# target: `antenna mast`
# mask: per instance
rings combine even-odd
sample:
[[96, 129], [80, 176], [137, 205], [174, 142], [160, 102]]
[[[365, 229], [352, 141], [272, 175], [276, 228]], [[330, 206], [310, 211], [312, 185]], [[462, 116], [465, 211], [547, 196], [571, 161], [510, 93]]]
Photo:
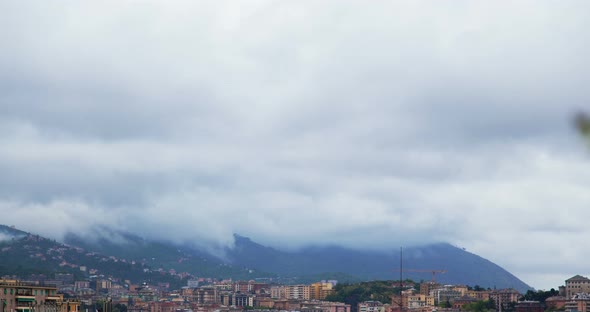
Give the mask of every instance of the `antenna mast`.
[[403, 312], [403, 269], [403, 247], [400, 246], [400, 282], [399, 280], [400, 288], [400, 312]]

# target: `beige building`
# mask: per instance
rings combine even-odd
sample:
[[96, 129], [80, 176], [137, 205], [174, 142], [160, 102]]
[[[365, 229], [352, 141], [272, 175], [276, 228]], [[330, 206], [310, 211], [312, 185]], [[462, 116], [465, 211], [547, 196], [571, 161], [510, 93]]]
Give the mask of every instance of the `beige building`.
[[502, 310], [506, 309], [511, 302], [517, 302], [521, 295], [519, 292], [513, 289], [501, 289], [499, 290], [495, 290], [490, 292], [490, 299], [492, 299], [496, 305], [496, 309], [500, 310], [500, 306], [502, 306]]
[[466, 295], [468, 291], [468, 287], [463, 285], [457, 285], [452, 287], [452, 290], [459, 292], [461, 295], [462, 296], [466, 296]]
[[286, 298], [285, 291], [285, 286], [272, 286], [270, 290], [271, 294], [271, 298], [278, 299], [284, 299]]
[[285, 287], [285, 291], [286, 299], [290, 299], [309, 300], [311, 299], [311, 286], [307, 285], [289, 285]]
[[275, 286], [271, 287], [271, 297], [275, 299], [290, 299], [307, 300], [311, 299], [312, 290], [312, 286], [308, 285], [287, 285], [285, 286]]
[[432, 296], [425, 295], [421, 294], [417, 294], [413, 295], [407, 296], [406, 307], [412, 309], [429, 306], [434, 306], [435, 304], [435, 298]]
[[438, 288], [442, 285], [439, 284], [434, 282], [424, 282], [420, 284], [420, 294], [428, 296], [429, 295], [431, 290]]
[[575, 294], [580, 293], [590, 293], [590, 279], [579, 275], [575, 275], [565, 281], [566, 285], [565, 284], [566, 292], [566, 298], [572, 298]]
[[319, 300], [323, 300], [334, 291], [332, 283], [325, 283], [320, 282], [316, 283], [312, 283], [310, 288], [311, 294], [311, 299]]
[[382, 303], [378, 301], [366, 301], [364, 302], [359, 302], [357, 305], [357, 311], [360, 312], [385, 312], [386, 306]]
[[465, 295], [466, 295], [479, 301], [485, 301], [489, 300], [491, 291], [480, 291], [468, 290]]
[[14, 280], [10, 280], [0, 279], [0, 312], [78, 312], [80, 304], [78, 301], [64, 301], [63, 295], [57, 293], [57, 288], [52, 286], [43, 286], [32, 283], [27, 283]]

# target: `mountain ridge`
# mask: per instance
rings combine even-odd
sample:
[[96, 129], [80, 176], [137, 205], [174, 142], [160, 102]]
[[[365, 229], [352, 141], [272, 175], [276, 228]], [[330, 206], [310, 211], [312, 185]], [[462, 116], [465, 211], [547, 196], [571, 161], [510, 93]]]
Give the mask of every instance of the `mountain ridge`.
[[[284, 251], [257, 243], [249, 238], [235, 234], [233, 248], [225, 247], [223, 258], [192, 246], [184, 246], [153, 240], [147, 240], [131, 233], [109, 229], [100, 229], [102, 234], [91, 238], [70, 233], [64, 237], [64, 244], [87, 251], [124, 259], [136, 262], [151, 271], [166, 272], [170, 270], [189, 273], [195, 276], [204, 277], [247, 279], [263, 278], [283, 278], [301, 282], [313, 279], [328, 279], [332, 276], [337, 276], [347, 282], [369, 280], [387, 280], [399, 278], [400, 274], [398, 266], [400, 259], [399, 251], [376, 251], [358, 250], [337, 246], [316, 246], [306, 247], [296, 251]], [[440, 283], [476, 285], [493, 288], [514, 288], [523, 293], [532, 288], [504, 269], [488, 260], [446, 243], [404, 248], [403, 259], [405, 268], [429, 270], [447, 270], [446, 274], [435, 276]], [[403, 277], [417, 280], [430, 280], [433, 276], [429, 273], [403, 272]], [[17, 238], [32, 234], [5, 226], [0, 226], [0, 233], [11, 233]], [[16, 238], [9, 242], [15, 243]], [[0, 243], [6, 245], [7, 241]]]
[[[394, 250], [389, 252], [381, 251], [361, 251], [338, 246], [318, 247], [308, 247], [295, 252], [286, 252], [258, 244], [246, 237], [236, 235], [235, 248], [226, 250], [229, 259], [235, 264], [257, 267], [264, 267], [268, 270], [280, 274], [315, 274], [329, 269], [336, 272], [345, 272], [363, 280], [392, 279], [399, 278], [399, 271], [400, 251]], [[482, 257], [446, 243], [438, 243], [422, 246], [417, 246], [404, 248], [403, 255], [404, 268], [421, 269], [427, 271], [444, 270], [448, 272], [436, 277], [441, 283], [476, 285], [493, 288], [513, 288], [523, 292], [532, 288], [512, 274], [496, 264]], [[403, 276], [416, 280], [431, 280], [431, 273], [404, 272]]]

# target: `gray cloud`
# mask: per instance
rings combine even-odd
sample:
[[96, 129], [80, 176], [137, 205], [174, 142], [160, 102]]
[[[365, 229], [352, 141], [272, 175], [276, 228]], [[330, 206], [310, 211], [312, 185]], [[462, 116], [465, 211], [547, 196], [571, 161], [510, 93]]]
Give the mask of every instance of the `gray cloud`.
[[296, 248], [311, 244], [335, 244], [376, 248], [441, 241], [457, 244], [501, 264], [537, 288], [555, 287], [571, 274], [587, 272], [582, 260], [589, 256], [577, 244], [588, 234], [586, 228], [590, 159], [569, 125], [572, 114], [588, 103], [588, 21], [588, 3], [581, 1], [565, 3], [549, 2], [489, 3], [476, 1], [436, 2], [376, 2], [371, 5], [345, 1], [284, 3], [265, 1], [256, 3], [126, 2], [77, 3], [64, 1], [62, 7], [40, 2], [16, 3], [0, 2], [0, 175], [0, 212], [5, 223], [58, 238], [68, 231], [84, 232], [91, 226], [119, 226], [146, 236], [217, 246], [232, 244], [233, 232], [250, 236], [257, 241], [283, 248]]

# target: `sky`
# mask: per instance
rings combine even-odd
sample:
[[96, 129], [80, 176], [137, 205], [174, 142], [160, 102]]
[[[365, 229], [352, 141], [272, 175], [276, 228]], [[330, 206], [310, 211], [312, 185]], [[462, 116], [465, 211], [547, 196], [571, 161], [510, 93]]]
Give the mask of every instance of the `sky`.
[[146, 237], [207, 246], [232, 246], [234, 232], [275, 248], [294, 249], [315, 244], [389, 250], [419, 244], [447, 242], [495, 262], [538, 290], [556, 288], [574, 274], [590, 275], [590, 249], [584, 247], [590, 232], [590, 148], [575, 131], [571, 121], [577, 112], [590, 110], [590, 35], [590, 2], [584, 1], [254, 1], [31, 1], [0, 1], [0, 223], [58, 239], [68, 232], [87, 233], [100, 226], [120, 228]]

